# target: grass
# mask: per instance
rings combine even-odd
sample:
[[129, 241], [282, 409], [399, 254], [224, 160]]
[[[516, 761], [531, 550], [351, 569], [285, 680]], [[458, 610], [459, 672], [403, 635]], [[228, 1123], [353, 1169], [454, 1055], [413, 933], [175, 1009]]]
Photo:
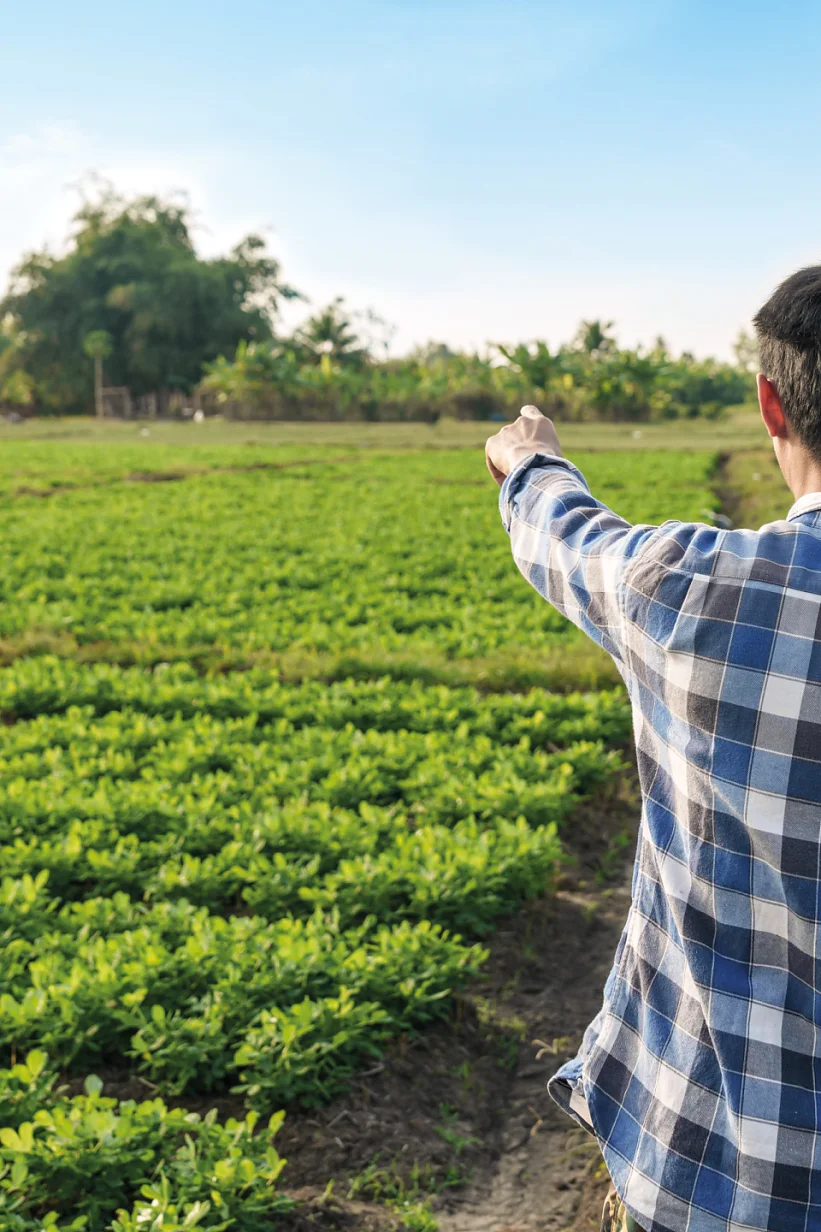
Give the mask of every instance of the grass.
[[[121, 442], [173, 446], [305, 446], [309, 451], [328, 446], [406, 450], [482, 447], [487, 437], [502, 425], [493, 422], [443, 420], [433, 426], [418, 423], [240, 422], [212, 419], [201, 424], [179, 421], [98, 421], [84, 417], [35, 419], [14, 425], [0, 418], [0, 442], [61, 440], [78, 445]], [[565, 450], [639, 450], [647, 448], [675, 450], [749, 448], [761, 442], [763, 430], [757, 412], [747, 405], [729, 409], [719, 421], [691, 420], [647, 424], [557, 423]]]
[[384, 1206], [398, 1216], [407, 1232], [436, 1232], [439, 1226], [429, 1206], [429, 1197], [464, 1182], [464, 1177], [456, 1167], [444, 1175], [436, 1175], [430, 1166], [424, 1167], [414, 1164], [409, 1176], [396, 1159], [387, 1165], [376, 1159], [349, 1182], [348, 1199], [367, 1198]]

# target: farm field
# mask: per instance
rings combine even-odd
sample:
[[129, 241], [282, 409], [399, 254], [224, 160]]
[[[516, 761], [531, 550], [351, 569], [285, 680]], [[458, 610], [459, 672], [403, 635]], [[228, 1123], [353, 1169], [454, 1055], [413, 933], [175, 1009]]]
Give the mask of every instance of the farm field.
[[[356, 422], [236, 421], [213, 416], [201, 424], [170, 420], [97, 420], [73, 416], [33, 418], [15, 425], [0, 417], [0, 440], [15, 445], [15, 453], [0, 460], [0, 470], [22, 476], [38, 465], [43, 473], [56, 477], [80, 468], [88, 473], [126, 472], [132, 455], [143, 461], [159, 458], [161, 450], [176, 450], [176, 459], [194, 465], [201, 451], [234, 447], [243, 450], [256, 447], [266, 449], [294, 445], [312, 452], [319, 448], [410, 450], [464, 449], [482, 446], [495, 425], [487, 421], [443, 419], [433, 426], [412, 422]], [[691, 419], [636, 424], [568, 421], [559, 424], [566, 449], [633, 451], [656, 447], [667, 450], [751, 448], [761, 444], [761, 424], [757, 406], [742, 403], [717, 420]], [[60, 460], [56, 466], [50, 445], [60, 442]], [[119, 447], [116, 457], [106, 451], [113, 443]], [[101, 457], [87, 451], [91, 445]]]
[[[532, 592], [515, 570], [479, 448], [488, 425], [401, 429], [312, 426], [207, 425], [205, 444], [193, 425], [152, 427], [148, 440], [132, 425], [4, 428], [0, 454], [0, 859], [0, 1225], [11, 1232], [302, 1227], [300, 1211], [277, 1149], [289, 1132], [427, 1032], [447, 1032], [487, 972], [498, 928], [527, 902], [547, 901], [577, 863], [580, 817], [598, 829], [604, 878], [609, 844], [624, 838], [606, 812], [629, 776], [630, 710], [611, 663]], [[693, 426], [690, 447], [656, 429], [640, 439], [612, 426], [576, 428], [568, 449], [598, 496], [632, 521], [710, 518], [719, 482], [733, 484], [747, 512], [778, 498], [766, 455], [741, 454], [718, 474], [728, 426]], [[384, 1159], [351, 1184], [351, 1193], [380, 1198], [397, 1227], [435, 1229], [425, 1189]], [[455, 1184], [471, 1154], [458, 1109], [441, 1104], [443, 1164], [428, 1188]], [[735, 441], [753, 428], [741, 415]]]

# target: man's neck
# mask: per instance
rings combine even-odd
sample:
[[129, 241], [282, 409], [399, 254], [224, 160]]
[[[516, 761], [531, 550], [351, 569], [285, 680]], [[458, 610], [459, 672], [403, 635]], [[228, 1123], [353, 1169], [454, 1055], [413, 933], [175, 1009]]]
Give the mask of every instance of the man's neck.
[[793, 442], [793, 447], [782, 454], [777, 450], [778, 459], [783, 475], [795, 501], [807, 495], [821, 493], [821, 462], [808, 452], [804, 446]]
[[821, 494], [821, 468], [814, 468], [798, 481], [794, 481], [789, 484], [795, 502], [803, 497], [812, 494]]

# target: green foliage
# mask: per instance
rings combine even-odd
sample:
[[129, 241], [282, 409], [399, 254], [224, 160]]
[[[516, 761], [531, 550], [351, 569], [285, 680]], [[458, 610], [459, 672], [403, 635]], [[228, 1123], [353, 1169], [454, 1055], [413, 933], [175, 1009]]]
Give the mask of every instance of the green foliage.
[[363, 1172], [351, 1179], [348, 1197], [365, 1196], [386, 1206], [401, 1218], [403, 1227], [410, 1232], [437, 1232], [439, 1225], [429, 1206], [429, 1196], [447, 1187], [449, 1183], [461, 1183], [462, 1177], [444, 1180], [433, 1174], [429, 1167], [422, 1167], [416, 1162], [412, 1167], [409, 1177], [402, 1174], [407, 1171], [398, 1167], [396, 1160], [384, 1165], [378, 1157]]
[[430, 733], [460, 728], [470, 737], [484, 736], [508, 745], [527, 737], [535, 747], [564, 746], [576, 741], [601, 739], [624, 744], [630, 735], [631, 715], [622, 690], [557, 693], [535, 688], [525, 693], [482, 693], [471, 687], [454, 688], [389, 678], [349, 679], [336, 682], [306, 681], [297, 685], [284, 683], [277, 672], [259, 668], [228, 675], [221, 673], [203, 676], [186, 662], [162, 664], [151, 670], [100, 663], [79, 663], [48, 654], [18, 659], [0, 672], [0, 713], [10, 720], [60, 715], [77, 706], [98, 718], [120, 710], [169, 720], [208, 716], [216, 720], [253, 719], [253, 729], [284, 720], [295, 730], [315, 726], [339, 730], [349, 727], [362, 731]]
[[787, 487], [772, 448], [768, 447], [735, 453], [728, 458], [722, 477], [728, 499], [729, 512], [736, 524], [756, 528], [772, 521], [779, 521], [784, 519], [793, 499]]
[[[0, 785], [0, 1042], [12, 1050], [40, 1047], [77, 1073], [92, 1065], [129, 1063], [168, 1093], [241, 1087], [258, 1106], [325, 1098], [386, 1037], [448, 1012], [449, 995], [476, 972], [485, 952], [474, 942], [523, 899], [544, 892], [563, 857], [560, 835], [575, 806], [621, 772], [622, 758], [606, 745], [627, 741], [631, 717], [622, 693], [493, 695], [393, 679], [286, 685], [268, 670], [204, 678], [183, 662], [150, 671], [45, 658], [21, 659], [0, 672], [0, 711], [6, 718]], [[514, 580], [486, 488], [470, 482], [480, 459], [470, 455], [374, 457], [354, 470], [345, 462], [191, 479], [172, 487], [92, 487], [29, 505], [23, 535], [13, 509], [0, 516], [8, 539], [3, 587], [5, 631], [67, 627], [84, 639], [177, 641], [181, 654], [211, 638], [228, 647], [260, 645], [442, 647], [453, 656], [480, 653], [515, 636], [531, 648], [577, 635]], [[682, 513], [703, 502], [712, 459], [658, 459], [654, 480], [637, 498], [629, 485], [638, 468], [633, 458], [590, 457], [590, 469], [620, 502], [652, 516], [654, 501], [677, 493]], [[327, 545], [311, 528], [327, 527]]]
[[620, 348], [609, 331], [613, 323], [583, 322], [574, 342], [552, 351], [546, 342], [494, 347], [486, 355], [453, 353], [446, 348], [429, 348], [401, 359], [376, 361], [360, 343], [338, 301], [308, 323], [303, 336], [239, 347], [232, 361], [223, 356], [209, 366], [202, 387], [235, 413], [280, 418], [418, 419], [434, 421], [443, 415], [482, 419], [514, 413], [528, 401], [563, 419], [637, 422], [720, 415], [724, 407], [741, 402], [750, 391], [746, 370], [713, 360], [697, 361], [692, 355], [671, 356], [660, 339], [651, 350]]
[[31, 1050], [22, 1061], [5, 1070], [0, 1070], [0, 1127], [17, 1130], [23, 1122], [32, 1121], [36, 1113], [52, 1095], [57, 1080], [54, 1072], [48, 1068], [48, 1056], [40, 1050]]
[[[40, 659], [18, 662], [0, 674], [0, 692], [7, 715], [52, 710], [9, 727], [2, 765], [0, 927], [5, 928], [0, 1003], [0, 1038], [19, 1048], [39, 1044], [76, 1065], [131, 1053], [143, 1071], [170, 1091], [221, 1085], [241, 1064], [232, 1058], [260, 1010], [341, 995], [342, 987], [381, 1007], [396, 1031], [447, 1011], [447, 994], [475, 971], [482, 952], [441, 931], [439, 925], [477, 936], [524, 898], [543, 892], [562, 855], [556, 829], [578, 801], [620, 770], [620, 758], [602, 747], [601, 736], [625, 740], [630, 716], [621, 694], [481, 697], [478, 693], [387, 681], [287, 687], [261, 673], [203, 681], [180, 667], [153, 677], [142, 672]], [[244, 902], [256, 915], [225, 920], [212, 914]]]
[[110, 1228], [122, 1232], [199, 1227], [213, 1232], [239, 1226], [251, 1232], [267, 1231], [275, 1214], [290, 1210], [293, 1204], [275, 1188], [284, 1164], [272, 1142], [282, 1122], [282, 1113], [271, 1117], [266, 1130], [259, 1130], [256, 1115], [219, 1124], [215, 1111], [202, 1118], [183, 1109], [169, 1109], [161, 1099], [119, 1102], [101, 1095], [103, 1083], [93, 1075], [86, 1079], [84, 1093], [70, 1097], [51, 1093], [55, 1075], [47, 1073], [44, 1055], [32, 1052], [22, 1064], [0, 1073], [0, 1108], [14, 1102], [28, 1073], [34, 1074], [39, 1097], [35, 1108], [26, 1106], [27, 1119], [22, 1118], [18, 1099], [17, 1114], [0, 1129], [0, 1222], [10, 1232], [52, 1229], [56, 1232], [102, 1232]]
[[[129, 387], [133, 395], [194, 387], [200, 379], [204, 363], [223, 353], [233, 353], [241, 339], [267, 338], [279, 296], [293, 293], [280, 284], [278, 264], [265, 253], [263, 241], [251, 235], [226, 257], [205, 261], [196, 256], [190, 237], [191, 216], [187, 205], [146, 196], [129, 202], [106, 190], [77, 211], [69, 252], [58, 257], [46, 251], [28, 254], [13, 272], [10, 290], [0, 306], [0, 316], [9, 315], [19, 336], [16, 364], [30, 376], [35, 402], [46, 410], [63, 412], [84, 409], [90, 400], [91, 376], [83, 357], [94, 354], [108, 355], [107, 374], [111, 384]], [[94, 347], [107, 334], [106, 352], [86, 350], [89, 337]]]
[[309, 318], [294, 334], [291, 344], [298, 357], [319, 364], [325, 357], [330, 364], [361, 368], [374, 357], [374, 352], [387, 346], [388, 326], [375, 313], [355, 314], [350, 312], [340, 296]]
[[111, 354], [112, 346], [112, 340], [110, 335], [104, 330], [96, 330], [90, 332], [85, 338], [83, 344], [83, 348], [86, 355], [90, 358], [97, 359], [102, 359], [106, 358]]
[[306, 999], [283, 1010], [275, 1008], [265, 1012], [237, 1051], [235, 1060], [240, 1072], [240, 1082], [236, 1090], [245, 1094], [252, 1105], [258, 1101], [263, 1108], [270, 1106], [272, 1093], [276, 1100], [310, 1103], [329, 1100], [337, 1092], [364, 1057], [379, 1055], [380, 1045], [389, 1033], [390, 1019], [385, 1010], [375, 1003], [357, 1001], [349, 988], [341, 987], [338, 996], [315, 1001]]
[[[71, 635], [80, 643], [136, 641], [147, 649], [191, 653], [206, 647], [227, 651], [389, 652], [437, 653], [457, 662], [511, 647], [541, 655], [554, 643], [580, 637], [511, 570], [509, 550], [481, 458], [474, 451], [461, 451], [316, 462], [304, 457], [283, 469], [193, 477], [181, 483], [91, 488], [28, 504], [0, 506], [0, 529], [5, 551], [0, 586], [0, 639], [35, 629], [38, 634]], [[656, 521], [672, 516], [698, 520], [714, 500], [709, 485], [716, 458], [709, 453], [684, 455], [649, 451], [641, 455], [591, 454], [577, 458], [598, 494], [629, 519]]]
[[[20, 656], [0, 671], [0, 1049], [10, 1064], [0, 1075], [0, 1225], [16, 1232], [267, 1229], [287, 1204], [276, 1188], [282, 1162], [254, 1117], [223, 1123], [152, 1101], [109, 1100], [93, 1071], [126, 1073], [154, 1085], [165, 1098], [231, 1093], [259, 1113], [327, 1100], [393, 1039], [450, 1013], [453, 993], [477, 975], [487, 955], [482, 942], [499, 918], [549, 888], [567, 857], [563, 842], [574, 813], [622, 776], [632, 717], [623, 690], [575, 692], [569, 655], [580, 636], [516, 579], [477, 453], [344, 456], [317, 464], [299, 451], [207, 451], [174, 458], [183, 482], [151, 485], [127, 482], [140, 454], [100, 447], [93, 468], [81, 449], [54, 466], [47, 445], [28, 450], [26, 481], [58, 493], [43, 501], [17, 495], [0, 508], [6, 560], [0, 582], [0, 637], [72, 637], [69, 648], [138, 656], [150, 667], [81, 662], [57, 655]], [[710, 498], [713, 455], [599, 455], [583, 459], [592, 481], [628, 516], [653, 520], [662, 512], [697, 518]], [[510, 646], [538, 664], [551, 645], [560, 647], [563, 692], [488, 693], [413, 678], [427, 653], [455, 666]], [[351, 656], [357, 677], [288, 683], [270, 666], [205, 675], [195, 666], [203, 650], [251, 659], [278, 649]], [[432, 1228], [423, 1192], [400, 1190], [375, 1173], [371, 1180], [409, 1227]], [[383, 652], [407, 655], [408, 679], [379, 675], [372, 665]], [[20, 477], [3, 458], [0, 491], [12, 492]], [[464, 1140], [448, 1125], [441, 1133], [458, 1153]], [[267, 467], [210, 474], [209, 466]]]
[[6, 404], [15, 407], [29, 407], [33, 400], [34, 382], [23, 366], [24, 338], [11, 315], [0, 315], [0, 406]]

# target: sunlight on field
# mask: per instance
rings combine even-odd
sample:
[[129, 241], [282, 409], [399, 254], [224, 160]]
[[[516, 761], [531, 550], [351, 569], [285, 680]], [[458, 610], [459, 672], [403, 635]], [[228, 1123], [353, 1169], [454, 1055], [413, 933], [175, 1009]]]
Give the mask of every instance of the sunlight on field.
[[[280, 1159], [254, 1130], [256, 1114], [296, 1119], [342, 1092], [373, 1059], [453, 1014], [455, 994], [480, 977], [498, 921], [552, 892], [573, 860], [579, 816], [593, 814], [602, 869], [621, 855], [625, 821], [611, 806], [629, 778], [630, 710], [613, 663], [535, 594], [514, 569], [481, 449], [489, 424], [373, 425], [106, 423], [67, 419], [1, 427], [0, 528], [6, 560], [0, 581], [0, 1046], [21, 1062], [0, 1073], [9, 1147], [25, 1156], [14, 1181], [33, 1210], [42, 1208], [58, 1182], [68, 1211], [82, 1210], [82, 1196], [55, 1169], [42, 1125], [97, 1125], [171, 1178], [185, 1172], [182, 1127], [203, 1160], [240, 1158], [246, 1172], [224, 1175], [218, 1194], [227, 1207], [264, 1189], [267, 1213], [289, 1203], [274, 1190]], [[722, 422], [664, 426], [569, 425], [562, 439], [597, 494], [630, 520], [710, 519], [730, 445], [741, 476], [765, 457], [755, 416], [741, 410]], [[95, 1231], [133, 1196], [113, 1165]], [[166, 1101], [229, 1109], [239, 1122], [192, 1118]], [[88, 1144], [79, 1131], [62, 1148], [78, 1175]], [[155, 1099], [133, 1106], [106, 1096], [145, 1086]], [[429, 1184], [444, 1185], [454, 1162], [448, 1156]], [[204, 1161], [193, 1172], [194, 1193], [209, 1169]]]
[[[432, 426], [416, 423], [240, 422], [207, 418], [206, 422], [106, 421], [75, 417], [33, 419], [16, 425], [0, 419], [0, 441], [47, 440], [80, 443], [103, 443], [135, 441], [142, 444], [191, 445], [258, 445], [263, 446], [300, 445], [312, 450], [330, 445], [351, 448], [410, 449], [469, 448], [483, 446], [486, 437], [502, 425], [484, 421], [443, 420]], [[717, 422], [700, 419], [633, 425], [621, 423], [557, 423], [565, 449], [704, 449], [745, 448], [761, 443], [763, 429], [756, 409], [746, 406], [730, 409]]]

